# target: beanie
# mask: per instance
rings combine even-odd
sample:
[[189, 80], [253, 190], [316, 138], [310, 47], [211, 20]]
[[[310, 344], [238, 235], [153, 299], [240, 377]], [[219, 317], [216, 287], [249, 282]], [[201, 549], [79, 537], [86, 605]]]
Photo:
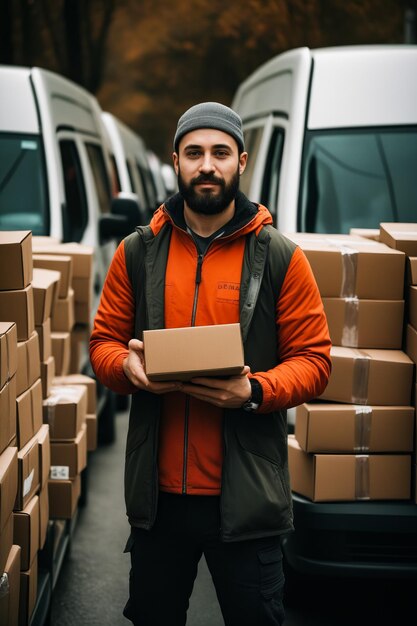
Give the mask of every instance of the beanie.
[[177, 151], [180, 140], [187, 133], [197, 129], [208, 128], [219, 130], [231, 135], [236, 141], [241, 151], [244, 151], [244, 141], [242, 127], [242, 121], [239, 115], [229, 107], [216, 102], [205, 102], [193, 106], [186, 111], [179, 119], [174, 139], [174, 151]]

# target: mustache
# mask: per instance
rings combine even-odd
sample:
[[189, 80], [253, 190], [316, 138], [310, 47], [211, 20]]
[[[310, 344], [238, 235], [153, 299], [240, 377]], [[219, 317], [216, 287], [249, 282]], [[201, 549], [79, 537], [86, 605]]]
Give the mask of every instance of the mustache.
[[222, 186], [224, 186], [224, 180], [215, 176], [211, 174], [207, 175], [202, 174], [197, 177], [194, 178], [190, 181], [191, 185], [195, 185], [205, 183], [209, 183], [218, 184]]

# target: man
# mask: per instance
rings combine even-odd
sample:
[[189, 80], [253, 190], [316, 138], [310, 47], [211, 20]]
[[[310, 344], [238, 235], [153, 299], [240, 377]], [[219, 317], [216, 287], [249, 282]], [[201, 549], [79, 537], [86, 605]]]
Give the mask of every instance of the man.
[[[119, 246], [107, 276], [91, 339], [91, 360], [98, 379], [118, 393], [132, 393], [125, 471], [125, 498], [131, 533], [125, 550], [131, 553], [130, 596], [123, 614], [136, 625], [180, 626], [186, 623], [186, 612], [201, 555], [205, 554], [226, 626], [282, 625], [284, 617], [281, 536], [293, 529], [291, 497], [288, 475], [286, 409], [318, 396], [325, 388], [330, 372], [330, 343], [326, 320], [315, 280], [303, 252], [272, 228], [272, 217], [265, 207], [251, 203], [239, 190], [239, 179], [247, 163], [240, 116], [222, 104], [210, 102], [192, 106], [179, 120], [174, 140], [173, 161], [180, 191], [155, 212], [150, 225], [127, 237]], [[240, 375], [226, 379], [198, 378], [188, 382], [152, 382], [146, 377], [142, 338], [143, 329], [237, 323], [241, 324], [246, 364]]]

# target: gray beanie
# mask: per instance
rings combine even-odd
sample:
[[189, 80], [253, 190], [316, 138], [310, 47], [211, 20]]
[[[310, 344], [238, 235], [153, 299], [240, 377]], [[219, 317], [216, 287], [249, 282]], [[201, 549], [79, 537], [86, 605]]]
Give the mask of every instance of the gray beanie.
[[208, 128], [219, 130], [231, 135], [236, 141], [241, 151], [244, 151], [244, 139], [242, 129], [242, 121], [239, 115], [229, 107], [216, 102], [205, 102], [193, 106], [186, 111], [179, 119], [174, 139], [174, 151], [177, 152], [180, 139], [187, 133], [197, 129]]

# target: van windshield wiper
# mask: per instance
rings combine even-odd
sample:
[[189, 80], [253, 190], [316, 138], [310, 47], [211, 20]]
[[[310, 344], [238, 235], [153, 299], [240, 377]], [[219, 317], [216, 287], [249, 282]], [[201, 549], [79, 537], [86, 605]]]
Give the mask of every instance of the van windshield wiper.
[[21, 151], [3, 178], [0, 183], [0, 194], [10, 181], [26, 154], [26, 151]]

